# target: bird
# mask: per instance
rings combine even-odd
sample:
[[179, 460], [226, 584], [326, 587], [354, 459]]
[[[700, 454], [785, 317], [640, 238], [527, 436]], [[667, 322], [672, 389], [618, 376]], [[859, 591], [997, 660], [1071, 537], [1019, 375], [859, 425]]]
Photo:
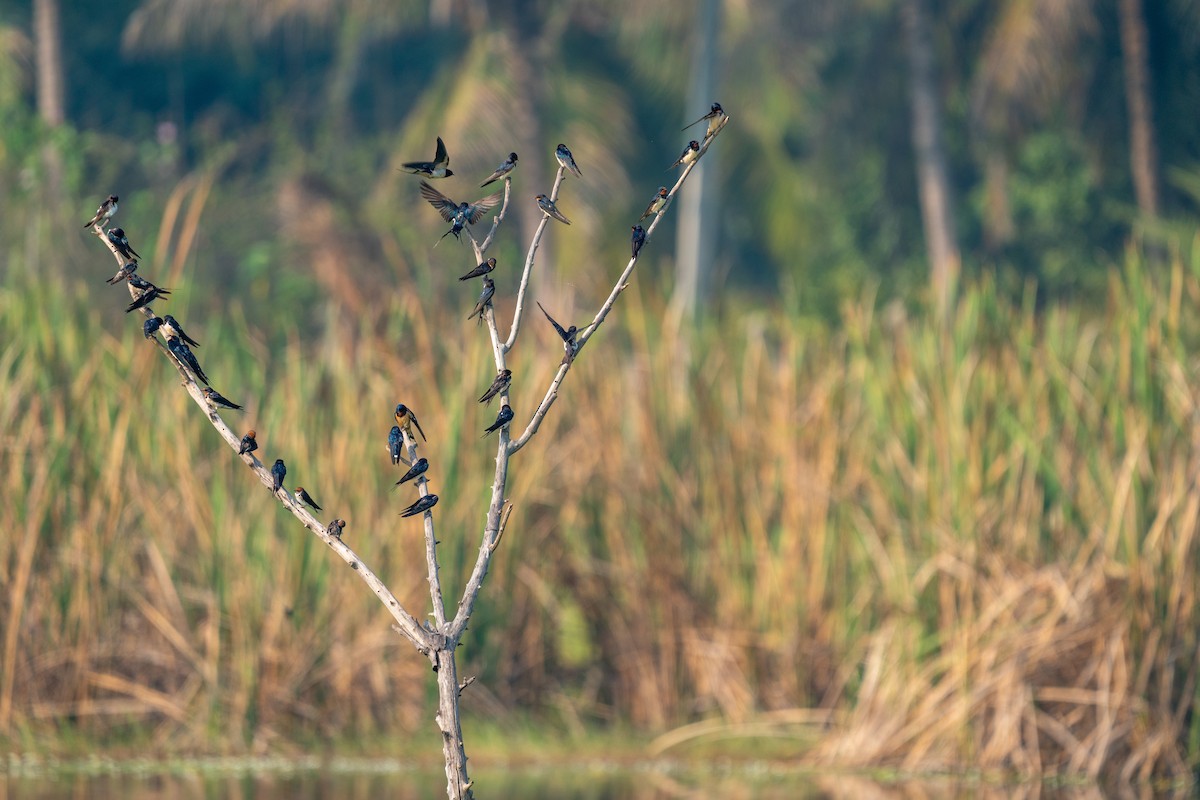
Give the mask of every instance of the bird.
[[514, 418], [514, 413], [512, 409], [508, 404], [504, 404], [500, 410], [494, 423], [485, 430], [484, 439], [488, 435], [498, 430], [510, 422]]
[[206, 399], [215, 406], [236, 410], [243, 410], [243, 406], [232, 402], [210, 387], [205, 387], [202, 392]]
[[311, 497], [303, 487], [296, 487], [294, 491], [294, 496], [297, 502], [306, 504], [318, 511], [323, 510]]
[[143, 323], [143, 330], [144, 336], [147, 340], [154, 338], [156, 334], [162, 326], [163, 320], [156, 316], [152, 316]]
[[491, 257], [466, 274], [459, 278], [460, 281], [464, 281], [487, 274], [495, 269], [497, 263], [495, 258]]
[[83, 225], [84, 228], [89, 228], [106, 221], [112, 217], [116, 212], [118, 208], [118, 195], [109, 195], [101, 204], [98, 208], [93, 218]]
[[489, 388], [480, 397], [478, 402], [489, 404], [492, 399], [501, 393], [507, 391], [511, 384], [512, 371], [508, 368], [498, 372]]
[[434, 179], [449, 177], [455, 174], [447, 168], [449, 160], [447, 151], [444, 143], [439, 135], [437, 142], [435, 156], [433, 162], [407, 162], [401, 164], [401, 169], [414, 174], [422, 174]]
[[244, 455], [257, 450], [258, 446], [256, 439], [256, 431], [251, 428], [241, 439], [239, 444], [238, 455]]
[[463, 228], [468, 224], [474, 225], [492, 208], [502, 200], [502, 193], [496, 193], [483, 198], [473, 203], [456, 203], [423, 180], [420, 183], [420, 193], [438, 212], [446, 222], [452, 223], [452, 228], [439, 238], [439, 242], [447, 235], [453, 234], [458, 239]]
[[168, 314], [163, 317], [164, 330], [168, 336], [172, 335], [177, 336], [186, 343], [192, 346], [199, 347], [200, 343], [193, 339], [185, 333], [181, 326], [172, 315]]
[[467, 320], [478, 316], [480, 325], [482, 323], [484, 310], [492, 304], [492, 300], [495, 293], [495, 283], [491, 278], [484, 276], [483, 280], [484, 288], [472, 312], [468, 317]]
[[122, 256], [127, 259], [131, 259], [140, 258], [140, 255], [132, 248], [126, 235], [122, 228], [118, 227], [114, 227], [105, 233], [109, 241]]
[[128, 276], [127, 281], [129, 292], [134, 301], [126, 308], [126, 313], [145, 307], [160, 297], [171, 294], [170, 290], [160, 288], [143, 279], [135, 273]]
[[340, 540], [346, 524], [345, 519], [335, 519], [329, 523], [326, 529], [327, 534]]
[[427, 459], [423, 457], [412, 465], [395, 485], [398, 486], [423, 474], [429, 469], [429, 463]]
[[408, 407], [403, 404], [397, 404], [394, 414], [397, 424], [411, 435], [411, 425], [415, 425], [423, 440], [428, 441], [414, 413]]
[[577, 178], [582, 178], [582, 173], [576, 164], [572, 154], [568, 147], [561, 143], [556, 146], [555, 155], [558, 162], [564, 168], [575, 174]]
[[684, 149], [681, 155], [665, 172], [681, 164], [685, 166], [690, 164], [698, 158], [700, 153], [700, 143], [692, 139]]
[[183, 343], [178, 337], [168, 336], [167, 341], [167, 346], [171, 353], [183, 364], [190, 369], [204, 384], [209, 385], [209, 382], [194, 354], [191, 351], [187, 344]]
[[569, 328], [565, 329], [553, 318], [548, 313], [540, 303], [539, 300], [538, 305], [564, 343], [565, 348], [569, 355], [573, 355], [577, 347], [577, 340], [578, 328], [572, 324]]
[[668, 202], [668, 190], [664, 187], [660, 187], [648, 207], [639, 219], [639, 221], [646, 218], [659, 213], [664, 210]]
[[389, 433], [388, 442], [392, 465], [398, 465], [401, 461], [401, 450], [403, 442], [401, 428], [397, 425], [393, 425]]
[[646, 233], [644, 229], [641, 225], [636, 225], [631, 227], [631, 241], [632, 257], [636, 259], [646, 240]]
[[430, 494], [420, 498], [401, 512], [400, 516], [405, 517], [415, 516], [424, 512], [430, 509], [437, 504], [439, 497], [435, 494]]
[[686, 126], [680, 130], [685, 130], [703, 121], [708, 121], [708, 125], [705, 138], [708, 139], [715, 135], [724, 125], [728, 118], [720, 104], [714, 102], [709, 112], [700, 118]]
[[273, 478], [273, 492], [277, 492], [282, 488], [284, 479], [287, 471], [284, 462], [281, 458], [277, 458], [270, 471]]
[[112, 278], [105, 280], [110, 285], [114, 285], [124, 280], [128, 279], [130, 275], [134, 274], [138, 268], [138, 262], [131, 260], [121, 266]]
[[540, 209], [547, 215], [565, 224], [570, 225], [570, 220], [557, 209], [556, 203], [543, 194], [538, 194], [535, 198]]
[[518, 154], [512, 151], [507, 158], [479, 187], [482, 188], [508, 175], [515, 167], [518, 160]]

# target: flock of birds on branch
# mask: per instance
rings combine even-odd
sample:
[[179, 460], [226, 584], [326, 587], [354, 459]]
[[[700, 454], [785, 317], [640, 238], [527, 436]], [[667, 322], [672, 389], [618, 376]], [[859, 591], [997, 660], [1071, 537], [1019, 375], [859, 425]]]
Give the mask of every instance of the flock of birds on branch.
[[[132, 300], [125, 313], [140, 310], [147, 318], [143, 325], [144, 338], [158, 342], [158, 335], [165, 337], [166, 349], [179, 365], [204, 384], [202, 394], [213, 409], [244, 410], [211, 387], [208, 378], [191, 348], [200, 346], [171, 314], [157, 316], [149, 305], [172, 294], [138, 274], [140, 256], [134, 249], [122, 227], [105, 228], [118, 210], [118, 195], [109, 195], [84, 227], [105, 238], [118, 258], [119, 270], [106, 282], [112, 285], [125, 281]], [[423, 457], [410, 462], [403, 455], [407, 439], [414, 454], [417, 444], [412, 427], [428, 442], [413, 410], [402, 403], [396, 405], [387, 443], [392, 463], [409, 467], [395, 486], [417, 479], [421, 496], [399, 513], [405, 518], [429, 512], [438, 503], [438, 495], [427, 492], [429, 461]], [[424, 180], [420, 181], [420, 193], [452, 227], [437, 242], [452, 234], [459, 240], [466, 226], [476, 224], [504, 198], [500, 191], [472, 203], [456, 203]], [[691, 140], [668, 170], [694, 163], [729, 120], [719, 103], [713, 103], [709, 112], [682, 130], [705, 121], [708, 125], [703, 142]], [[478, 402], [489, 404], [498, 395], [503, 403], [495, 421], [483, 432], [485, 437], [509, 425], [515, 414], [506, 400], [513, 376], [510, 369], [500, 371]], [[488, 258], [458, 280], [463, 281], [482, 276], [484, 288], [467, 320], [478, 317], [480, 325], [495, 293], [495, 282], [487, 275], [496, 268], [496, 258]], [[434, 161], [402, 163], [401, 169], [433, 179], [450, 178], [449, 157], [444, 141], [438, 136]], [[578, 347], [576, 326], [563, 327], [538, 302], [538, 306], [563, 342], [566, 362], [573, 359]], [[480, 189], [503, 178], [508, 183], [519, 159], [513, 151], [481, 185]], [[660, 187], [637, 222], [662, 213], [670, 202], [667, 187]], [[283, 459], [277, 458], [270, 470], [273, 493], [287, 499], [284, 481], [288, 471]], [[542, 193], [534, 197], [540, 210], [548, 217], [570, 226], [570, 221], [557, 207], [556, 202]], [[559, 144], [554, 154], [561, 168], [579, 178], [583, 175], [567, 145]], [[258, 449], [257, 434], [252, 428], [240, 438], [238, 456], [249, 457], [254, 467], [262, 464], [251, 454]], [[639, 223], [632, 226], [631, 245], [632, 257], [636, 259], [646, 239], [646, 232]], [[321, 512], [322, 508], [302, 486], [295, 486], [292, 495], [297, 503]], [[340, 539], [346, 524], [345, 519], [333, 519], [325, 529], [327, 534]]]

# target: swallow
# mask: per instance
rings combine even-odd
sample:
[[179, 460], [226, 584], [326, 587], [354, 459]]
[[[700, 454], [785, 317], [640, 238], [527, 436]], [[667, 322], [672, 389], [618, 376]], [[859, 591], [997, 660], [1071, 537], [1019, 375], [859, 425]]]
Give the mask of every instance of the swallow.
[[724, 125], [728, 118], [723, 109], [719, 103], [712, 103], [710, 112], [680, 130], [686, 130], [691, 127], [704, 121], [708, 120], [708, 126], [705, 138], [708, 139], [715, 135]]
[[433, 162], [412, 162], [402, 163], [400, 169], [415, 174], [421, 174], [433, 179], [449, 177], [455, 173], [447, 168], [449, 160], [447, 151], [443, 141], [439, 135], [437, 142], [435, 156]]
[[631, 243], [632, 257], [636, 259], [646, 239], [646, 233], [641, 225], [636, 225], [631, 227]]
[[258, 446], [256, 439], [256, 431], [252, 429], [247, 432], [241, 439], [239, 444], [238, 455], [244, 455], [257, 450]]
[[668, 204], [668, 190], [664, 187], [660, 187], [649, 205], [641, 217], [639, 217], [639, 221], [653, 215], [661, 213]]
[[127, 259], [133, 259], [140, 258], [140, 255], [132, 248], [126, 235], [122, 228], [118, 227], [114, 227], [105, 233], [109, 241], [122, 256]]
[[273, 492], [277, 492], [282, 488], [284, 479], [287, 472], [283, 459], [276, 459], [270, 471], [273, 478]]
[[143, 331], [145, 339], [150, 339], [154, 338], [156, 334], [162, 326], [163, 320], [156, 316], [152, 316], [143, 323]]
[[480, 397], [478, 402], [490, 404], [490, 400], [500, 394], [508, 390], [511, 384], [512, 371], [509, 369], [505, 369], [498, 373], [490, 386]]
[[430, 509], [437, 504], [439, 497], [434, 494], [429, 494], [419, 499], [401, 512], [400, 516], [405, 517], [415, 516]]
[[135, 273], [139, 266], [137, 261], [131, 260], [122, 265], [112, 278], [106, 280], [109, 285], [114, 285], [128, 278]]
[[565, 348], [569, 355], [574, 355], [577, 345], [577, 340], [578, 328], [572, 324], [569, 328], [565, 329], [545, 311], [539, 300], [538, 305], [564, 343]]
[[509, 423], [514, 418], [514, 413], [512, 409], [508, 404], [504, 404], [501, 409], [494, 423], [485, 430], [484, 438], [493, 432], [498, 430]]
[[668, 171], [682, 164], [686, 166], [692, 163], [699, 157], [700, 151], [700, 143], [692, 139], [684, 149], [680, 157], [669, 167], [664, 171]]
[[402, 404], [398, 404], [395, 409], [395, 417], [397, 424], [411, 435], [411, 425], [415, 425], [421, 435], [423, 440], [428, 441], [414, 413], [406, 406]]
[[482, 324], [484, 310], [492, 304], [492, 300], [495, 293], [495, 283], [491, 278], [484, 276], [483, 281], [484, 285], [484, 289], [479, 297], [472, 313], [468, 316], [468, 320], [477, 316], [479, 319], [479, 324]]
[[582, 173], [576, 164], [572, 154], [565, 144], [559, 143], [556, 148], [555, 156], [559, 164], [564, 168], [571, 172], [579, 178], [582, 178]]
[[170, 336], [167, 339], [167, 346], [171, 353], [185, 366], [190, 369], [204, 384], [209, 385], [209, 381], [200, 366], [198, 361], [187, 345], [181, 341], [178, 337]]
[[347, 522], [343, 519], [335, 519], [330, 522], [325, 531], [327, 534], [336, 538], [340, 541], [343, 532]]
[[497, 263], [495, 258], [488, 258], [486, 261], [480, 264], [470, 272], [460, 277], [459, 281], [465, 281], [475, 277], [483, 276], [495, 269]]
[[318, 511], [323, 510], [311, 497], [303, 487], [296, 487], [294, 491], [294, 496], [297, 502], [309, 505], [309, 506]]
[[474, 225], [491, 209], [501, 201], [503, 193], [496, 193], [483, 198], [473, 204], [465, 203], [456, 203], [423, 180], [420, 183], [420, 193], [438, 212], [446, 222], [452, 223], [452, 228], [440, 237], [438, 242], [447, 235], [453, 234], [458, 239], [463, 228], [468, 224]]
[[128, 276], [127, 280], [129, 291], [133, 301], [126, 309], [126, 313], [145, 307], [158, 298], [171, 294], [170, 290], [160, 288], [143, 279], [135, 273]]
[[389, 433], [388, 444], [392, 465], [398, 465], [401, 461], [401, 456], [403, 440], [401, 429], [398, 425], [394, 425]]
[[243, 410], [243, 406], [234, 403], [223, 396], [218, 392], [210, 387], [205, 387], [202, 392], [206, 399], [215, 406], [236, 410]]
[[427, 459], [422, 457], [414, 464], [408, 470], [395, 485], [398, 486], [423, 474], [429, 469], [429, 463]]
[[199, 347], [200, 343], [188, 336], [172, 315], [168, 314], [163, 317], [164, 330], [167, 336], [173, 335], [178, 337], [186, 343], [195, 347]]
[[511, 152], [507, 158], [480, 186], [480, 189], [508, 175], [515, 167], [518, 160], [518, 156], [515, 152]]
[[118, 209], [118, 195], [109, 195], [108, 198], [101, 203], [92, 219], [83, 225], [84, 228], [89, 228], [108, 220], [115, 214]]
[[570, 226], [571, 222], [556, 208], [556, 203], [543, 194], [539, 194], [535, 198], [540, 209], [547, 215]]

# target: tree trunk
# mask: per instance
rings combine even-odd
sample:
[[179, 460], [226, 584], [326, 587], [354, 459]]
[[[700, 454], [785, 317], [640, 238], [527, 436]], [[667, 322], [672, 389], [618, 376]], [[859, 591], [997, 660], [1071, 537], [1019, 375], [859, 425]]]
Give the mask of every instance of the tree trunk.
[[61, 48], [59, 0], [34, 0], [34, 24], [36, 44], [37, 74], [36, 102], [40, 117], [50, 127], [57, 127], [65, 121], [63, 66]]
[[449, 800], [471, 800], [473, 796], [467, 770], [459, 710], [459, 685], [457, 677], [454, 644], [449, 644], [448, 649], [437, 652], [438, 674], [439, 708], [436, 719], [443, 740], [443, 752], [447, 781], [447, 796]]
[[1119, 9], [1126, 95], [1130, 129], [1130, 158], [1132, 175], [1138, 208], [1146, 217], [1155, 218], [1159, 210], [1159, 194], [1152, 100], [1150, 94], [1150, 80], [1148, 60], [1148, 37], [1141, 0], [1119, 0]]
[[937, 313], [944, 319], [950, 307], [960, 268], [960, 256], [955, 236], [955, 226], [946, 155], [940, 132], [942, 116], [937, 94], [934, 70], [933, 46], [926, 0], [903, 0], [901, 9], [909, 53], [912, 114], [912, 133], [917, 172], [919, 195], [927, 250], [930, 262], [933, 297]]

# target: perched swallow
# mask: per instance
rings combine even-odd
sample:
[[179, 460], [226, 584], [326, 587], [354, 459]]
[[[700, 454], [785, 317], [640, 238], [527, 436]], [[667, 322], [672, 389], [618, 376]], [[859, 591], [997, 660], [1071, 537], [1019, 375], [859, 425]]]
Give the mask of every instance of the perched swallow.
[[415, 516], [424, 512], [430, 509], [437, 504], [439, 497], [434, 494], [429, 494], [419, 499], [401, 512], [400, 516], [405, 517]]
[[215, 406], [236, 410], [243, 410], [243, 406], [234, 403], [223, 396], [218, 392], [209, 387], [205, 387], [202, 392], [206, 399]]
[[163, 317], [164, 330], [167, 336], [173, 335], [178, 337], [186, 343], [192, 346], [199, 347], [200, 343], [188, 336], [172, 315], [168, 314]]
[[314, 509], [319, 511], [323, 510], [311, 497], [303, 487], [296, 487], [294, 491], [294, 496], [298, 503], [306, 504]]
[[482, 323], [484, 310], [492, 304], [492, 300], [495, 293], [495, 283], [491, 278], [484, 276], [483, 281], [484, 285], [484, 289], [479, 297], [472, 313], [468, 316], [467, 320], [478, 316], [480, 325]]
[[128, 276], [127, 280], [129, 291], [133, 301], [126, 309], [126, 313], [145, 307], [158, 298], [171, 294], [170, 290], [160, 288], [143, 279], [135, 273]]
[[495, 269], [496, 265], [496, 258], [488, 258], [486, 261], [480, 264], [470, 272], [460, 277], [459, 280], [464, 281], [487, 274]]
[[428, 441], [414, 413], [406, 406], [402, 404], [398, 404], [395, 409], [395, 417], [397, 424], [411, 435], [411, 425], [415, 425], [421, 435], [423, 440]]
[[538, 305], [564, 343], [565, 348], [570, 355], [574, 355], [577, 344], [576, 340], [578, 332], [577, 326], [572, 325], [565, 329], [545, 311], [539, 300]]
[[684, 149], [680, 157], [666, 171], [672, 169], [681, 164], [685, 166], [690, 164], [696, 160], [699, 156], [700, 150], [700, 146], [699, 142], [692, 139]]
[[486, 429], [484, 437], [498, 430], [511, 421], [514, 417], [514, 413], [512, 409], [508, 404], [504, 404], [501, 409], [494, 423]]
[[421, 475], [427, 471], [429, 467], [429, 463], [427, 459], [423, 457], [414, 464], [408, 470], [395, 485], [398, 486]]
[[668, 190], [664, 187], [660, 187], [655, 196], [643, 214], [639, 219], [639, 221], [653, 215], [661, 213], [665, 208], [668, 202]]
[[490, 404], [490, 400], [503, 392], [507, 391], [511, 383], [512, 371], [509, 369], [505, 369], [497, 374], [493, 382], [490, 386], [480, 397], [478, 402]]
[[685, 130], [699, 123], [708, 120], [708, 126], [705, 138], [710, 138], [718, 132], [724, 126], [727, 116], [719, 103], [713, 103], [711, 107], [710, 112], [681, 129]]
[[109, 285], [114, 285], [128, 278], [135, 273], [139, 266], [137, 261], [127, 261], [114, 275], [114, 276], [106, 281]]
[[284, 479], [287, 472], [283, 459], [276, 459], [270, 471], [273, 478], [273, 492], [277, 492], [282, 488]]
[[346, 524], [345, 519], [335, 519], [329, 523], [326, 529], [327, 534], [340, 540]]
[[389, 433], [388, 442], [392, 465], [398, 465], [401, 461], [401, 456], [403, 441], [401, 429], [398, 425], [394, 425]]
[[556, 208], [556, 203], [543, 194], [539, 194], [535, 198], [540, 209], [547, 215], [570, 226], [571, 222]]
[[156, 334], [162, 326], [163, 320], [156, 316], [152, 316], [143, 323], [143, 332], [146, 339], [150, 339], [154, 338]]
[[452, 228], [440, 237], [438, 242], [447, 235], [454, 234], [457, 240], [464, 227], [468, 224], [474, 225], [491, 209], [501, 201], [503, 193], [496, 193], [483, 198], [473, 204], [465, 203], [456, 203], [423, 180], [420, 184], [420, 193], [438, 212], [446, 222], [452, 223]]
[[250, 453], [258, 449], [258, 445], [256, 439], [256, 430], [250, 430], [240, 439], [238, 454], [243, 455]]
[[558, 144], [555, 152], [555, 156], [560, 165], [574, 174], [579, 178], [582, 178], [582, 173], [576, 164], [572, 154], [565, 144]]
[[414, 174], [421, 174], [433, 179], [449, 177], [455, 173], [447, 168], [449, 160], [447, 151], [443, 141], [439, 135], [437, 142], [435, 157], [432, 162], [409, 162], [401, 164], [401, 169]]
[[188, 368], [204, 383], [208, 386], [209, 382], [198, 361], [187, 345], [178, 338], [170, 335], [167, 339], [167, 346], [170, 351], [184, 366]]
[[641, 225], [632, 226], [631, 242], [632, 257], [636, 259], [646, 239], [646, 233]]
[[118, 195], [110, 195], [107, 199], [103, 201], [90, 221], [84, 224], [83, 228], [89, 228], [108, 220], [115, 214], [118, 208]]
[[140, 258], [140, 255], [132, 248], [126, 235], [122, 228], [115, 227], [106, 231], [106, 235], [109, 241], [122, 256], [127, 259], [131, 259]]
[[480, 189], [508, 175], [515, 167], [518, 160], [518, 155], [513, 151], [504, 162], [492, 173], [490, 177], [480, 184]]

